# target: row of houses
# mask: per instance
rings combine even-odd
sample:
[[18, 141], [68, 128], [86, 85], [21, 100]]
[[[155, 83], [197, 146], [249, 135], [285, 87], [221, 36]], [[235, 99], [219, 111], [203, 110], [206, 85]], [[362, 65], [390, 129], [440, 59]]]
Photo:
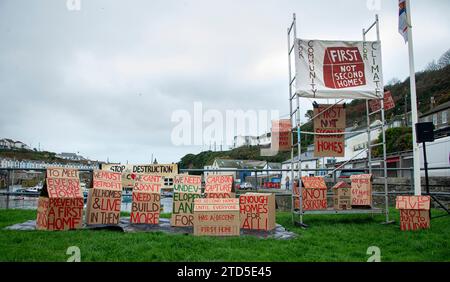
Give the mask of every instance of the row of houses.
[[0, 148], [3, 149], [10, 149], [8, 150], [21, 149], [30, 150], [31, 148], [26, 144], [22, 142], [17, 140], [17, 141], [7, 138], [2, 138], [4, 139], [0, 139]]
[[90, 164], [70, 163], [65, 164], [56, 162], [48, 162], [28, 160], [17, 160], [6, 158], [0, 158], [0, 168], [5, 168], [28, 169], [43, 169], [49, 167], [67, 167], [81, 169], [99, 169], [99, 164], [97, 163]]

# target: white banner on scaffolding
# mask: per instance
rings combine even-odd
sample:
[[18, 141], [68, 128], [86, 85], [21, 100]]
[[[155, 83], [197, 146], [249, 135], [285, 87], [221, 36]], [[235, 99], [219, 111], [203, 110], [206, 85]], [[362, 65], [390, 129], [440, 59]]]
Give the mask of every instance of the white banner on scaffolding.
[[372, 99], [377, 98], [382, 98], [384, 93], [382, 76], [381, 53], [381, 45], [379, 41], [332, 41], [296, 39], [295, 45], [296, 83], [296, 93], [301, 97], [324, 98]]

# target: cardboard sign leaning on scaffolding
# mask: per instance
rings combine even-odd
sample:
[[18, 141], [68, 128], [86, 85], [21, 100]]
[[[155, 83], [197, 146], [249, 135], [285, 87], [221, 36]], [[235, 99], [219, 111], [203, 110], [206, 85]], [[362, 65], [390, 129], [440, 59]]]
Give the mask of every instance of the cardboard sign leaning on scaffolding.
[[176, 226], [180, 227], [189, 226], [193, 226], [194, 212], [194, 200], [201, 197], [201, 187], [202, 177], [194, 175], [181, 174], [174, 177], [173, 200], [173, 208], [171, 218], [171, 226]]
[[323, 177], [312, 177], [304, 176], [301, 177], [302, 183], [302, 204], [303, 210], [319, 210], [327, 208], [327, 187]]
[[206, 198], [235, 198], [234, 188], [234, 184], [233, 175], [219, 174], [217, 175], [207, 175], [205, 182], [205, 194]]
[[272, 142], [271, 145], [272, 147], [277, 146], [274, 144], [278, 144], [278, 148], [273, 148], [278, 150], [279, 151], [290, 151], [291, 149], [291, 140], [292, 136], [291, 132], [292, 128], [291, 120], [289, 119], [282, 119], [280, 120], [276, 120], [272, 121], [272, 133], [271, 138]]
[[178, 164], [150, 164], [136, 165], [106, 164], [102, 164], [101, 169], [116, 172], [122, 173], [122, 184], [123, 188], [132, 188], [134, 184], [134, 180], [132, 178], [132, 174], [147, 174], [160, 175], [164, 177], [163, 182], [163, 188], [173, 188], [173, 177], [178, 174]]
[[351, 175], [350, 177], [351, 181], [352, 207], [372, 207], [372, 184], [371, 182], [372, 178], [372, 174], [360, 174], [358, 175]]
[[351, 209], [351, 185], [343, 181], [339, 181], [339, 182], [335, 184], [332, 188], [333, 192], [333, 197], [334, 209], [337, 210], [344, 210]]
[[46, 173], [46, 180], [38, 201], [36, 228], [39, 230], [64, 230], [81, 228], [84, 202], [80, 184], [79, 173], [77, 169], [54, 167], [48, 167]]
[[86, 214], [86, 224], [106, 224], [117, 225], [120, 220], [120, 213], [122, 198], [122, 192], [121, 173], [117, 173], [103, 170], [93, 170], [93, 185], [91, 189], [89, 189]]
[[314, 120], [314, 157], [344, 157], [345, 153], [345, 145], [344, 147], [345, 138], [344, 134], [330, 135], [330, 133], [341, 133], [345, 132], [346, 119], [345, 104], [341, 104], [329, 105], [324, 104], [315, 106], [313, 112], [315, 117]]
[[400, 226], [401, 230], [409, 230], [428, 229], [430, 226], [430, 216], [429, 212], [430, 208], [430, 196], [397, 196], [396, 201], [396, 209], [400, 209]]
[[[383, 97], [384, 104], [384, 108], [385, 110], [389, 110], [395, 107], [395, 103], [393, 99], [392, 95], [390, 91], [386, 91], [384, 94], [384, 99]], [[369, 105], [372, 112], [379, 111], [381, 108], [381, 99], [373, 99], [369, 101]]]
[[383, 97], [383, 84], [381, 60], [381, 45], [379, 41], [333, 41], [296, 39], [295, 43], [296, 53], [295, 57], [296, 75], [296, 93], [301, 97], [323, 98], [374, 99]]
[[159, 175], [145, 174], [132, 174], [132, 178], [134, 182], [132, 194], [132, 203], [130, 221], [133, 224], [159, 224], [160, 206], [160, 194], [163, 183], [163, 176]]

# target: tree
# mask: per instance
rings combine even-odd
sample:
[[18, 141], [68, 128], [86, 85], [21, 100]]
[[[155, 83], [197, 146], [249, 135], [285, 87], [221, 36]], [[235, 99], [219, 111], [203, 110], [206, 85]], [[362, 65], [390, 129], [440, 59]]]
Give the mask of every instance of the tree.
[[450, 50], [449, 48], [439, 59], [437, 65], [438, 65], [440, 69], [445, 67], [450, 64]]
[[305, 117], [309, 120], [308, 121], [312, 119], [314, 115], [314, 114], [313, 110], [309, 110], [305, 113]]
[[[387, 129], [385, 133], [386, 139], [386, 153], [391, 153], [405, 151], [412, 150], [412, 129], [409, 127], [397, 127], [395, 128], [391, 128]], [[383, 155], [383, 146], [376, 146], [372, 151], [372, 153], [375, 157]], [[377, 143], [382, 143], [382, 133], [380, 133], [378, 137]]]

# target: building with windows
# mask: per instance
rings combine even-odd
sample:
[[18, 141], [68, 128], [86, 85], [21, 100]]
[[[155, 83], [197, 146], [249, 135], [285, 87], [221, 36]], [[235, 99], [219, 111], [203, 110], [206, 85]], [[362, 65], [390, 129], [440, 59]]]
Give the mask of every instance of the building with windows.
[[433, 122], [435, 129], [435, 138], [443, 137], [446, 136], [450, 136], [450, 101], [444, 103], [432, 108], [427, 112], [426, 112], [419, 117], [419, 122]]

